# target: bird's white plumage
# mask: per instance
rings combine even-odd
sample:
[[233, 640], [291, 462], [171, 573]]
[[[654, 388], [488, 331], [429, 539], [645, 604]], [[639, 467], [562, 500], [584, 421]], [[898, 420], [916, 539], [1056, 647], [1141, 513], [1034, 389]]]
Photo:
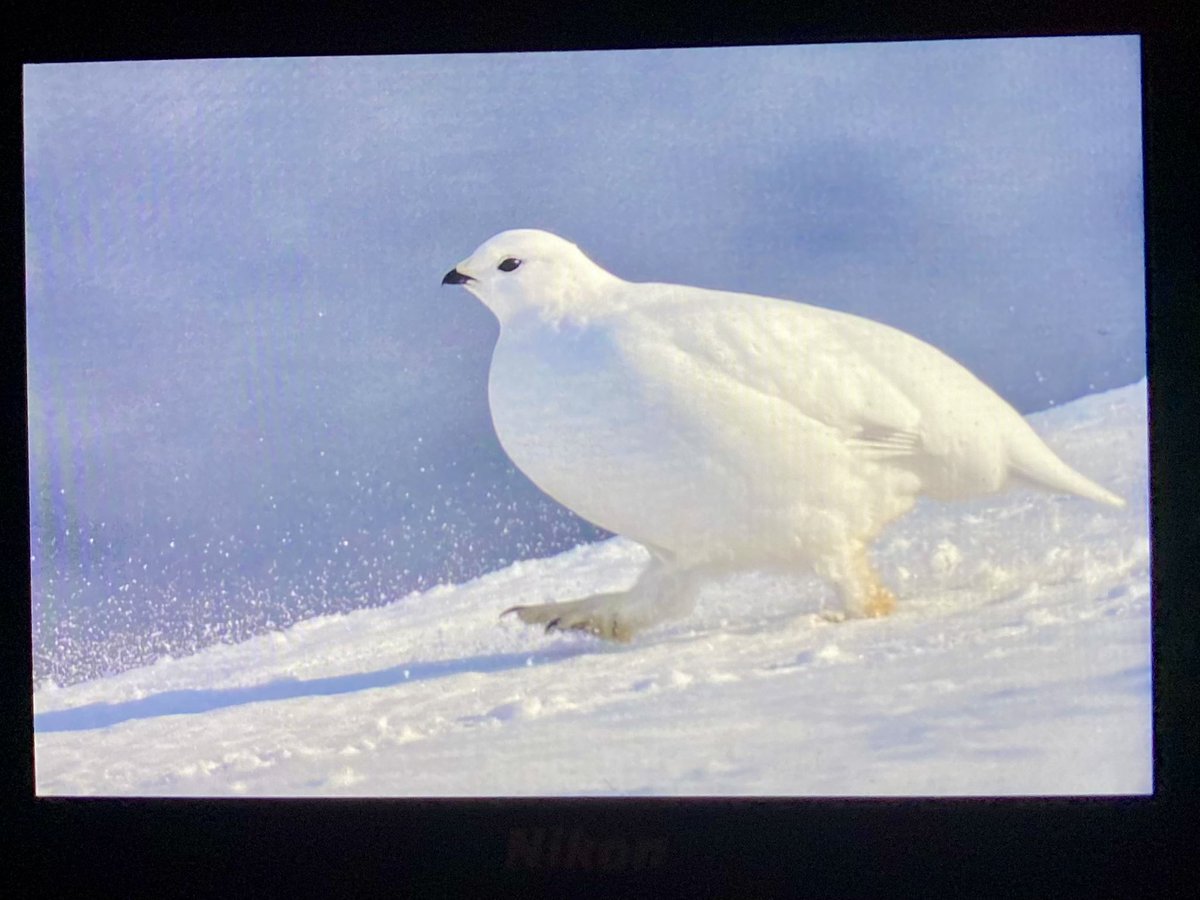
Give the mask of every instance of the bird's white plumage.
[[517, 610], [523, 619], [621, 638], [686, 606], [703, 576], [715, 569], [755, 566], [813, 567], [837, 585], [851, 614], [884, 614], [893, 601], [870, 567], [866, 548], [884, 526], [910, 509], [920, 494], [951, 500], [995, 492], [1016, 480], [1117, 505], [1122, 501], [1062, 463], [1013, 408], [954, 360], [911, 335], [863, 318], [790, 301], [668, 284], [626, 282], [598, 267], [574, 245], [545, 231], [517, 230], [495, 235], [450, 274], [492, 309], [502, 325], [489, 377], [489, 399], [497, 436], [516, 465], [545, 492], [589, 521], [648, 545], [656, 555], [650, 570], [629, 592]]

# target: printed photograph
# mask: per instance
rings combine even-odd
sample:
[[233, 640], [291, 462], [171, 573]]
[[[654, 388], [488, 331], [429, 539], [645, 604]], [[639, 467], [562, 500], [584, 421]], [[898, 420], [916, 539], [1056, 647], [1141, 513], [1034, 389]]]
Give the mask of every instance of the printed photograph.
[[1151, 614], [1140, 44], [1135, 35], [558, 52], [29, 64], [23, 68], [31, 593], [36, 787], [40, 796], [237, 797], [891, 797], [1143, 795], [1152, 793]]

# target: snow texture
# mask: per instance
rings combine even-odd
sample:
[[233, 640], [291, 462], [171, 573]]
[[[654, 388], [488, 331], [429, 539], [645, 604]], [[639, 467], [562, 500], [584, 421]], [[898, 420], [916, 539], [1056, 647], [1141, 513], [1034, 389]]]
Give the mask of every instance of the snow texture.
[[681, 795], [1051, 795], [1148, 793], [1152, 790], [1149, 557], [1146, 438], [1145, 381], [1029, 417], [1057, 453], [1128, 500], [1126, 510], [1112, 510], [1081, 499], [1018, 491], [959, 505], [924, 503], [884, 534], [875, 560], [900, 597], [899, 610], [887, 619], [829, 623], [819, 613], [834, 597], [818, 582], [746, 573], [708, 585], [690, 619], [650, 631], [625, 647], [574, 634], [547, 635], [496, 616], [513, 602], [547, 602], [627, 585], [645, 562], [644, 551], [620, 538], [582, 546], [548, 559], [522, 561], [462, 585], [437, 587], [379, 608], [311, 619], [279, 632], [64, 688], [47, 685], [34, 693], [37, 787], [42, 795], [284, 796]]

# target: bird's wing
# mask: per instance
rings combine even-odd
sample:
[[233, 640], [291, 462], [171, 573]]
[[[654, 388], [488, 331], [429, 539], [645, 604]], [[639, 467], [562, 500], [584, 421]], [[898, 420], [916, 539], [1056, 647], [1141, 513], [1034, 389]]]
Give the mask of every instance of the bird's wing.
[[894, 460], [914, 457], [921, 448], [920, 435], [913, 431], [865, 427], [854, 436], [848, 439], [848, 444], [854, 449], [864, 455], [876, 459], [890, 459]]
[[898, 459], [916, 454], [921, 447], [920, 410], [873, 362], [874, 355], [893, 352], [896, 332], [883, 326], [862, 329], [875, 323], [856, 319], [852, 341], [835, 313], [797, 303], [715, 291], [687, 289], [637, 316], [630, 340], [639, 367], [649, 375], [686, 371], [686, 377], [668, 379], [687, 386], [707, 385], [710, 392], [725, 390], [730, 397], [755, 395], [783, 403], [805, 417], [839, 433], [849, 448], [873, 459]]

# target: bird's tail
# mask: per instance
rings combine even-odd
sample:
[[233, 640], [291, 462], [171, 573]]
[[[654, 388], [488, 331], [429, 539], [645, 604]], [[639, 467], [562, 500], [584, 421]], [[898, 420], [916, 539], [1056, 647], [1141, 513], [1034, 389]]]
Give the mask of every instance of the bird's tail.
[[1061, 460], [1041, 439], [1030, 427], [1027, 432], [1009, 443], [1009, 458], [1010, 472], [1043, 489], [1072, 494], [1116, 507], [1125, 507], [1125, 500], [1077, 472]]

